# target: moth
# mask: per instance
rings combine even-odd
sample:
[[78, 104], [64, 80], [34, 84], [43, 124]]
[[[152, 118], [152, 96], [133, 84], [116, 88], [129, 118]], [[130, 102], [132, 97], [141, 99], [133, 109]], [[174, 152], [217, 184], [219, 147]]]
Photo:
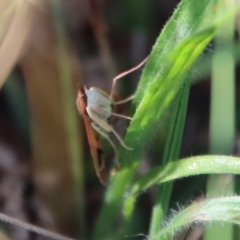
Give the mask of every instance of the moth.
[[100, 143], [100, 138], [102, 137], [108, 140], [108, 141], [113, 148], [115, 153], [116, 159], [116, 164], [118, 167], [117, 150], [116, 145], [112, 140], [110, 136], [112, 134], [118, 139], [120, 143], [124, 148], [128, 150], [133, 150], [128, 146], [127, 146], [119, 135], [114, 129], [111, 121], [113, 117], [117, 117], [125, 119], [131, 120], [131, 118], [114, 112], [114, 106], [125, 103], [133, 98], [133, 95], [123, 100], [117, 101], [114, 98], [114, 88], [117, 80], [123, 77], [139, 68], [146, 62], [147, 58], [134, 68], [120, 74], [114, 78], [110, 94], [96, 87], [88, 87], [83, 85], [79, 85], [78, 89], [77, 102], [77, 106], [79, 111], [83, 118], [84, 122], [91, 153], [95, 170], [100, 181], [104, 186], [107, 182], [108, 176], [108, 172], [106, 168], [102, 149]]

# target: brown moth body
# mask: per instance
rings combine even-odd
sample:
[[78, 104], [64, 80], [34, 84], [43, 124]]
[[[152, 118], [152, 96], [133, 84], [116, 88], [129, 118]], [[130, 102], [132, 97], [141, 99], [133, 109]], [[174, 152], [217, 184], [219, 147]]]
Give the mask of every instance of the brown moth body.
[[117, 149], [115, 145], [110, 136], [111, 133], [117, 138], [121, 145], [123, 147], [128, 150], [133, 150], [127, 146], [119, 135], [114, 129], [112, 125], [111, 120], [112, 116], [125, 119], [131, 120], [131, 118], [117, 113], [113, 112], [113, 107], [118, 109], [119, 105], [125, 103], [129, 101], [133, 98], [133, 95], [121, 101], [114, 92], [114, 88], [117, 80], [123, 77], [141, 67], [146, 62], [147, 58], [134, 68], [120, 74], [114, 78], [110, 94], [98, 88], [94, 87], [87, 88], [87, 87], [83, 85], [79, 85], [77, 100], [77, 105], [78, 109], [82, 116], [84, 120], [86, 130], [91, 153], [93, 160], [95, 171], [100, 181], [104, 186], [107, 182], [108, 172], [106, 168], [103, 156], [103, 152], [99, 142], [100, 137], [107, 139], [110, 144], [113, 148], [115, 152], [115, 162], [118, 168], [119, 164], [117, 156]]
[[87, 97], [83, 85], [79, 85], [78, 92], [77, 103], [78, 109], [82, 116], [84, 120], [85, 127], [87, 134], [88, 141], [90, 146], [90, 150], [93, 160], [94, 167], [97, 175], [101, 183], [104, 185], [107, 183], [107, 175], [108, 175], [104, 165], [103, 155], [103, 151], [102, 150], [99, 143], [100, 134], [94, 130], [91, 124], [92, 121], [88, 114], [86, 110], [87, 104]]

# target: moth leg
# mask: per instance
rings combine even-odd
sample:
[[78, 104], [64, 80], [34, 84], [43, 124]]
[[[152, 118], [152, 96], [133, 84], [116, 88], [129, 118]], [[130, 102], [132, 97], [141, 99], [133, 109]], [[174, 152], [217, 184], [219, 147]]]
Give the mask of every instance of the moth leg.
[[[128, 150], [132, 150], [133, 149], [125, 145], [124, 141], [122, 139], [118, 134], [113, 128], [112, 126], [107, 123], [107, 122], [103, 120], [98, 116], [95, 114], [93, 109], [89, 107], [86, 107], [87, 112], [91, 119], [101, 128], [105, 131], [105, 132], [110, 133], [112, 132], [120, 142], [123, 147]], [[101, 132], [100, 134], [102, 134]]]
[[124, 142], [119, 134], [113, 129], [112, 131], [113, 133], [117, 138], [123, 147], [128, 150], [133, 150], [133, 149], [127, 146]]
[[117, 80], [118, 80], [132, 72], [133, 72], [139, 68], [144, 65], [148, 58], [148, 57], [146, 58], [140, 63], [136, 66], [116, 76], [113, 80], [113, 82], [110, 94], [110, 99], [112, 99], [112, 97], [115, 85]]
[[96, 112], [94, 108], [90, 107], [86, 107], [86, 110], [90, 118], [98, 125], [104, 130], [109, 133], [112, 132], [113, 128], [111, 125], [110, 125], [104, 120], [95, 114], [95, 112]]
[[113, 102], [113, 105], [117, 105], [126, 103], [126, 102], [130, 101], [134, 98], [134, 94], [132, 94], [132, 95], [128, 97], [125, 99], [119, 101]]
[[117, 148], [113, 141], [110, 139], [109, 134], [109, 133], [104, 130], [94, 122], [90, 124], [92, 125], [91, 126], [102, 136], [106, 139], [107, 139], [110, 144], [114, 150], [115, 158], [114, 160], [117, 167], [119, 167], [119, 161], [117, 153]]
[[103, 113], [115, 116], [121, 118], [129, 120], [132, 120], [132, 118], [124, 115], [111, 112], [110, 112], [103, 110], [91, 107], [91, 109], [95, 112], [96, 112], [100, 113], [105, 114]]
[[120, 118], [126, 119], [132, 121], [133, 118], [129, 117], [125, 115], [115, 113], [111, 112], [113, 113], [109, 113], [112, 115]]

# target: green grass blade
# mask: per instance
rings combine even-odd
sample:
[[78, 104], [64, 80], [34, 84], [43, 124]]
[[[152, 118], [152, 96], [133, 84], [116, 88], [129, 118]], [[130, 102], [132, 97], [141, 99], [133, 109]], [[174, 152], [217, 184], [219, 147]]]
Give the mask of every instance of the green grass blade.
[[135, 195], [148, 188], [155, 184], [159, 184], [165, 182], [175, 180], [180, 178], [185, 177], [203, 174], [218, 174], [223, 173], [240, 174], [240, 158], [236, 157], [215, 155], [208, 155], [202, 156], [192, 157], [180, 160], [176, 162], [171, 162], [162, 167], [156, 167], [151, 170], [134, 184], [130, 195]]
[[[105, 203], [100, 213], [95, 233], [95, 239], [107, 239], [116, 234], [116, 224], [120, 221], [119, 216], [121, 209], [123, 200], [135, 174], [144, 150], [147, 146], [147, 144], [152, 137], [159, 120], [163, 115], [174, 100], [179, 90], [183, 85], [191, 67], [213, 37], [217, 29], [224, 21], [237, 12], [237, 7], [228, 11], [224, 8], [222, 8], [221, 1], [213, 0], [193, 1], [195, 0], [184, 0], [177, 8], [173, 16], [166, 25], [158, 39], [152, 51], [145, 68], [136, 94], [135, 103], [140, 101], [132, 122], [128, 129], [125, 139], [126, 144], [132, 147], [134, 151], [127, 151], [121, 148], [119, 152], [119, 158], [122, 164], [122, 168], [120, 172], [112, 177], [105, 198]], [[215, 15], [211, 14], [215, 11]]]
[[[176, 106], [171, 117], [171, 122], [169, 128], [169, 132], [168, 134], [162, 162], [163, 164], [174, 160], [178, 159], [181, 144], [182, 140], [182, 135], [184, 127], [186, 113], [188, 102], [189, 91], [190, 85], [190, 81], [185, 84], [185, 85], [180, 92]], [[153, 209], [150, 227], [150, 237], [157, 233], [165, 215], [166, 215], [168, 210], [170, 197], [171, 195], [173, 182], [169, 182], [160, 187], [157, 194], [156, 198], [156, 202]]]
[[[198, 60], [194, 66], [194, 71], [191, 76], [194, 82], [195, 81], [201, 80], [207, 77], [211, 74], [212, 68], [213, 55], [212, 51], [209, 51], [209, 52], [205, 54]], [[238, 41], [232, 41], [234, 42], [222, 43], [221, 46], [221, 52], [231, 52], [233, 59], [236, 62], [234, 63], [239, 63], [240, 59], [240, 42]], [[201, 74], [195, 74], [196, 72]]]
[[55, 25], [57, 41], [57, 49], [59, 57], [59, 64], [61, 67], [60, 75], [62, 90], [62, 95], [64, 111], [66, 135], [68, 146], [68, 151], [74, 184], [74, 192], [77, 209], [79, 227], [80, 231], [79, 235], [83, 237], [85, 233], [85, 211], [84, 188], [84, 173], [82, 153], [81, 146], [81, 141], [79, 135], [79, 130], [77, 120], [77, 114], [75, 102], [75, 98], [76, 94], [74, 90], [76, 85], [74, 84], [72, 71], [71, 67], [71, 63], [69, 59], [67, 54], [68, 50], [68, 41], [66, 35], [65, 28], [63, 20], [63, 7], [61, 2], [52, 3], [52, 8], [53, 14], [55, 18]]
[[[211, 96], [210, 121], [210, 153], [215, 154], [225, 154], [227, 155], [232, 154], [234, 146], [235, 136], [235, 73], [234, 66], [235, 64], [233, 52], [233, 44], [235, 24], [235, 18], [232, 18], [221, 27], [216, 37], [216, 50], [213, 56], [212, 69]], [[232, 195], [234, 192], [234, 178], [230, 175], [214, 175], [209, 177], [207, 185], [207, 192], [212, 197], [217, 197], [227, 193]], [[218, 240], [233, 239], [233, 227], [230, 223], [223, 226], [216, 224], [206, 230], [204, 238], [205, 240], [218, 239]], [[236, 2], [234, 0], [225, 2], [227, 9], [235, 6]], [[222, 49], [222, 45], [226, 45], [227, 43], [229, 47], [228, 51]]]
[[219, 222], [222, 224], [228, 222], [234, 223], [236, 224], [240, 224], [239, 216], [240, 210], [240, 197], [231, 196], [229, 197], [224, 197], [216, 198], [193, 202], [190, 206], [181, 211], [172, 218], [165, 228], [161, 229], [158, 234], [151, 238], [151, 240], [170, 240], [175, 233], [184, 227], [191, 225], [193, 223], [199, 224], [200, 223], [204, 224], [214, 222], [214, 221]]

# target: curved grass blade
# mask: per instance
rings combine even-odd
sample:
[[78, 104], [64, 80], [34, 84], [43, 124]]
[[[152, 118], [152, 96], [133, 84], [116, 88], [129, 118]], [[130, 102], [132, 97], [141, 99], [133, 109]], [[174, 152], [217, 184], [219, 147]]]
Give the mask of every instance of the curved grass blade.
[[209, 199], [201, 201], [195, 201], [188, 207], [181, 211], [172, 218], [167, 225], [167, 226], [161, 229], [158, 234], [151, 238], [151, 240], [168, 240], [172, 239], [173, 235], [178, 231], [184, 227], [188, 227], [193, 223], [199, 224], [200, 223], [204, 224], [205, 223], [210, 223], [215, 221], [223, 223], [225, 222], [229, 222], [237, 224], [240, 224], [239, 216], [240, 212], [240, 196], [227, 196], [229, 197], [224, 197]]
[[192, 157], [180, 160], [175, 162], [171, 162], [162, 167], [156, 167], [136, 182], [133, 186], [130, 195], [136, 195], [142, 191], [147, 189], [155, 184], [159, 184], [165, 182], [175, 180], [180, 178], [185, 177], [203, 174], [219, 174], [223, 173], [240, 174], [240, 158], [236, 157], [216, 155], [207, 155], [203, 156]]

